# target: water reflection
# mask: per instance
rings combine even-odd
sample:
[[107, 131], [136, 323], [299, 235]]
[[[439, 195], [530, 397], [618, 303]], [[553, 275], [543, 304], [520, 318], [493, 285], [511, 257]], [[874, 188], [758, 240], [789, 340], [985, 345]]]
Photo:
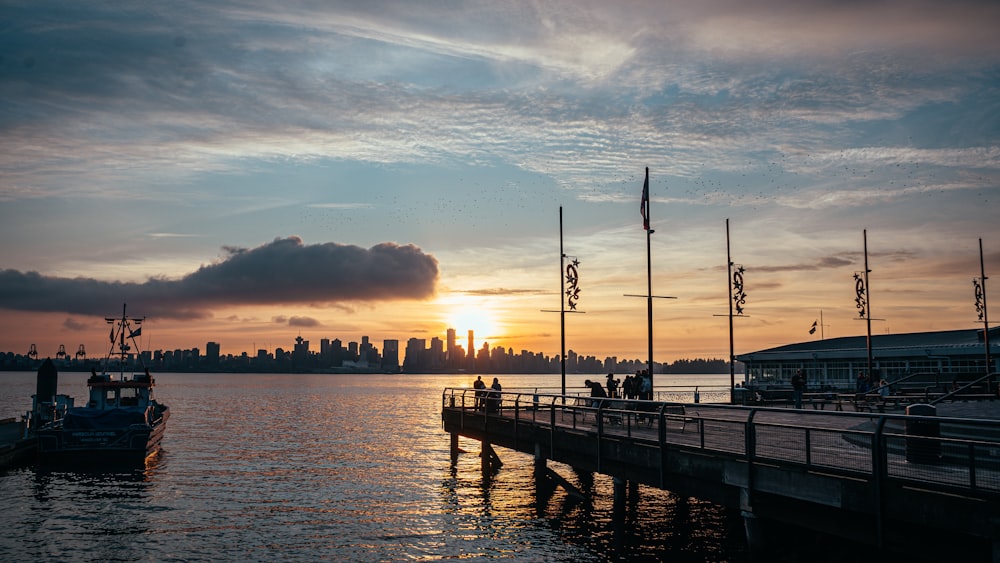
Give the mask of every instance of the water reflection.
[[[497, 452], [504, 460], [503, 468], [483, 467], [477, 453], [463, 453], [449, 464], [446, 478], [442, 480], [443, 502], [456, 515], [473, 514], [480, 532], [492, 535], [501, 533], [500, 526], [513, 525], [525, 528], [518, 533], [527, 534], [542, 527], [556, 533], [562, 545], [582, 547], [585, 555], [575, 555], [574, 559], [621, 560], [719, 561], [742, 562], [750, 560], [742, 530], [742, 520], [737, 512], [707, 502], [678, 496], [669, 492], [628, 482], [618, 483], [619, 495], [614, 494], [616, 485], [610, 477], [576, 469], [553, 462], [546, 465], [535, 464], [531, 456], [499, 448]], [[530, 516], [522, 513], [522, 509], [530, 510]]]
[[23, 546], [27, 551], [21, 554], [29, 560], [51, 559], [94, 560], [148, 560], [149, 555], [136, 547], [134, 537], [149, 533], [151, 528], [147, 511], [154, 483], [151, 469], [145, 468], [125, 471], [90, 468], [69, 470], [49, 467], [40, 467], [24, 473], [30, 477], [30, 488], [34, 504], [30, 509], [30, 517], [23, 521], [23, 533], [30, 535], [34, 541]]

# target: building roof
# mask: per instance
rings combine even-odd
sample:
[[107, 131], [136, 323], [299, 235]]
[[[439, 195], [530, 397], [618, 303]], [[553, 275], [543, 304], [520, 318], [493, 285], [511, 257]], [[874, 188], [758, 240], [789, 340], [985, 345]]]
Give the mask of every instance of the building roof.
[[[961, 356], [975, 357], [985, 354], [982, 329], [959, 330], [897, 334], [871, 335], [872, 356], [879, 359], [906, 358], [956, 357]], [[824, 360], [850, 360], [867, 358], [866, 336], [852, 336], [803, 342], [737, 355], [736, 359], [745, 363], [775, 361]], [[1000, 344], [1000, 326], [989, 330], [991, 352], [996, 353]]]

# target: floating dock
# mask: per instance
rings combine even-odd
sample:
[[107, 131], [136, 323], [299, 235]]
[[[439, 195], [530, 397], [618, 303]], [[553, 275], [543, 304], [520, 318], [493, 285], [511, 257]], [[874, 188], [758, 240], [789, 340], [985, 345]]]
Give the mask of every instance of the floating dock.
[[32, 438], [24, 438], [24, 423], [12, 418], [0, 419], [0, 469], [26, 462], [33, 458], [36, 450], [36, 439]]

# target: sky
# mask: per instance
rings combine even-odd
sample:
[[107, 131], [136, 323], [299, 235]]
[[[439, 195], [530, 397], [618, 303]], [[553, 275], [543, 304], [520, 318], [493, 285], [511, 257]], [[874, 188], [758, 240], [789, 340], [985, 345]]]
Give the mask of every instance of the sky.
[[[653, 340], [655, 361], [728, 357], [730, 280], [726, 255], [744, 269], [745, 312], [732, 323], [736, 354], [812, 339], [864, 335], [853, 276], [868, 262], [872, 334], [979, 328], [972, 280], [986, 270], [987, 304], [1000, 301], [1000, 227], [1000, 4], [992, 1], [546, 1], [338, 1], [68, 2], [6, 0], [0, 26], [0, 350], [54, 357], [60, 345], [98, 358], [107, 351], [106, 315], [145, 316], [142, 346], [147, 349], [203, 348], [214, 340], [225, 355], [292, 347], [296, 337], [349, 341], [440, 337], [475, 330], [476, 344], [559, 355], [565, 278], [560, 252], [579, 263], [577, 314], [565, 314], [565, 349], [600, 358], [647, 359], [647, 298], [649, 281], [653, 299]], [[650, 202], [649, 269], [639, 200], [648, 166]]]

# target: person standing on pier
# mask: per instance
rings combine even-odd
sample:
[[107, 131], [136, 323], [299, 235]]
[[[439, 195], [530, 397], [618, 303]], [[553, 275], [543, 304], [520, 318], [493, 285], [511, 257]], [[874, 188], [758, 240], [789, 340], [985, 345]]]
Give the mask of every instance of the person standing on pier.
[[647, 370], [642, 370], [640, 375], [639, 394], [639, 400], [653, 400], [652, 380]]
[[634, 386], [635, 380], [631, 374], [626, 376], [621, 387], [623, 399], [631, 400], [635, 398], [635, 384]]
[[475, 396], [475, 409], [478, 410], [485, 407], [484, 402], [485, 391], [483, 391], [486, 387], [486, 383], [482, 381], [482, 377], [478, 376], [476, 381], [474, 382], [473, 386], [476, 390], [474, 394]]
[[617, 398], [618, 395], [617, 390], [618, 386], [618, 382], [614, 378], [614, 374], [610, 372], [607, 376], [606, 386], [607, 388], [607, 396], [610, 398]]
[[501, 396], [500, 391], [502, 391], [502, 387], [498, 379], [495, 377], [490, 388], [494, 391], [489, 392], [488, 406], [487, 410], [495, 412], [499, 412], [501, 403]]
[[797, 410], [802, 408], [802, 399], [804, 390], [806, 386], [806, 378], [802, 370], [800, 369], [791, 377], [791, 382], [793, 390], [793, 396], [794, 406]]

